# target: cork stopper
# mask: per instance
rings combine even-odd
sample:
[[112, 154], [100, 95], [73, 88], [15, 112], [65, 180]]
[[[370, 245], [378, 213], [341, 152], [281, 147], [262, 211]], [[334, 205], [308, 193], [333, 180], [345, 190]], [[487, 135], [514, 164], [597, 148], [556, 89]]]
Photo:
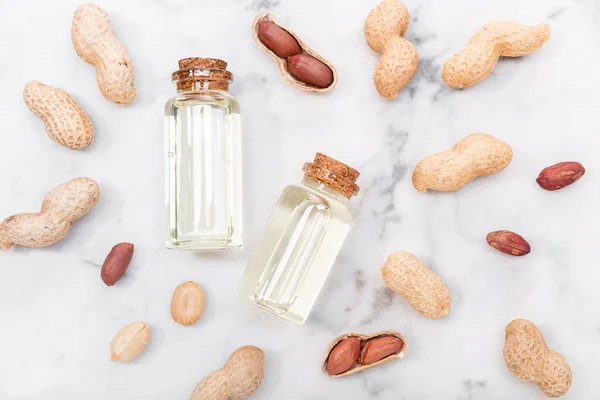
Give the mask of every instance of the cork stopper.
[[360, 174], [358, 171], [351, 167], [321, 153], [317, 153], [313, 162], [305, 164], [303, 170], [305, 173], [305, 178], [309, 178], [317, 181], [336, 191], [340, 192], [349, 198], [354, 195], [358, 195], [359, 187], [355, 182]]
[[179, 69], [172, 74], [172, 80], [176, 82], [178, 90], [200, 90], [204, 89], [215, 90], [228, 90], [229, 83], [233, 81], [233, 74], [226, 70], [227, 64], [224, 60], [209, 58], [194, 58], [182, 58], [178, 63]]

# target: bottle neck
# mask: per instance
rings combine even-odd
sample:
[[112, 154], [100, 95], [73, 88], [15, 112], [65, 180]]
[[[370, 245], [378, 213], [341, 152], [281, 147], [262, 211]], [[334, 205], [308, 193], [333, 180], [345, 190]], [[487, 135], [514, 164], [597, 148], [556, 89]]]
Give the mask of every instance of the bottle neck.
[[301, 183], [317, 191], [324, 192], [327, 196], [332, 197], [344, 204], [348, 204], [349, 198], [344, 194], [318, 181], [308, 177], [305, 177]]
[[229, 81], [211, 81], [205, 80], [188, 79], [184, 80], [176, 80], [177, 92], [180, 93], [190, 91], [221, 91], [228, 92], [229, 86]]

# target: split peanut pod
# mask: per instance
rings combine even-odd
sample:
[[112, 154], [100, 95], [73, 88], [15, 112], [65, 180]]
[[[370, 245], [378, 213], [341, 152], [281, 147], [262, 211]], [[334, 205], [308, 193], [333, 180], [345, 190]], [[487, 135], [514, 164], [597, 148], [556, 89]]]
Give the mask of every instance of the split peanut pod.
[[264, 354], [262, 350], [254, 346], [242, 346], [232, 353], [224, 367], [211, 373], [198, 384], [192, 394], [190, 400], [232, 400], [243, 399], [249, 396], [257, 390], [261, 383], [264, 375]]
[[133, 65], [129, 56], [120, 42], [115, 35], [112, 25], [105, 11], [96, 5], [88, 3], [82, 5], [76, 10], [72, 23], [71, 36], [74, 47], [78, 55], [85, 61], [91, 64], [96, 68], [97, 82], [103, 96], [108, 100], [117, 104], [129, 104], [136, 96], [136, 91], [134, 87], [134, 76]]
[[149, 325], [143, 322], [134, 322], [125, 326], [116, 334], [111, 343], [111, 360], [117, 362], [128, 362], [133, 360], [146, 348], [151, 336], [151, 331]]
[[504, 348], [504, 359], [507, 367], [518, 379], [535, 384], [543, 391], [546, 396], [553, 398], [559, 397], [567, 393], [572, 383], [572, 371], [566, 359], [561, 355], [549, 349], [540, 330], [532, 322], [522, 319], [516, 319], [506, 326], [506, 336]]
[[500, 57], [519, 57], [529, 55], [547, 42], [550, 36], [550, 28], [545, 22], [532, 27], [512, 22], [492, 22], [479, 29], [466, 47], [448, 59], [442, 70], [442, 78], [447, 85], [454, 88], [463, 88], [473, 86], [489, 76], [495, 67]]
[[86, 148], [92, 141], [94, 134], [92, 122], [86, 114], [66, 91], [50, 86], [43, 84], [38, 81], [30, 81], [25, 87], [23, 94], [24, 100], [28, 108], [44, 122], [46, 133], [55, 142], [74, 150]]
[[418, 163], [413, 172], [412, 181], [416, 190], [423, 192], [428, 190], [445, 191], [455, 191], [477, 177], [496, 173], [507, 167], [511, 161], [513, 154], [510, 146], [490, 135], [481, 133], [476, 133], [468, 136], [459, 141], [451, 150], [426, 157]]
[[14, 244], [29, 247], [46, 247], [54, 244], [66, 237], [73, 222], [80, 218], [93, 208], [98, 202], [100, 193], [98, 185], [95, 181], [89, 178], [76, 178], [53, 189], [45, 196], [40, 212], [14, 215], [7, 218], [0, 223], [0, 250], [9, 250]]
[[191, 326], [199, 320], [204, 311], [206, 299], [204, 290], [196, 283], [192, 281], [187, 281], [177, 286], [174, 292], [171, 303], [170, 308], [171, 315], [174, 321], [185, 326]]
[[405, 251], [400, 251], [390, 255], [386, 263], [382, 268], [382, 276], [385, 283], [388, 288], [404, 297], [413, 308], [422, 315], [434, 319], [444, 317], [449, 313], [451, 306], [451, 299], [449, 291], [446, 285], [434, 272], [429, 269], [415, 256]]
[[338, 336], [329, 344], [321, 367], [323, 372], [330, 377], [342, 377], [370, 368], [374, 367], [395, 359], [400, 359], [405, 357], [407, 349], [406, 341], [402, 335], [395, 331], [383, 331], [371, 335], [367, 335], [356, 333], [349, 333]]
[[279, 24], [275, 19], [274, 15], [269, 13], [261, 13], [255, 19], [252, 26], [252, 33], [254, 40], [258, 46], [275, 60], [284, 79], [299, 89], [312, 92], [326, 92], [334, 88], [337, 82], [337, 73], [333, 65], [305, 44], [294, 32]]
[[398, 94], [410, 81], [414, 76], [418, 67], [418, 55], [415, 47], [407, 40], [403, 38], [409, 24], [409, 14], [404, 4], [397, 0], [384, 0], [368, 14], [364, 26], [364, 33], [368, 44], [375, 52], [380, 53], [381, 57], [375, 69], [374, 80], [376, 88], [380, 95], [389, 99], [395, 98]]

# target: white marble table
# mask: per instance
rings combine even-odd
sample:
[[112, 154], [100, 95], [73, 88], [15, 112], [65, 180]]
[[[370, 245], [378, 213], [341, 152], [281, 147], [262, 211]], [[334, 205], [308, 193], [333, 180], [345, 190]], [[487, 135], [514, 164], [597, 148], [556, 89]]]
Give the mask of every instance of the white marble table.
[[[600, 265], [598, 195], [600, 100], [596, 93], [600, 83], [600, 7], [596, 0], [507, 0], [479, 1], [405, 0], [412, 16], [407, 38], [415, 43], [421, 58], [417, 76], [395, 101], [383, 100], [374, 90], [371, 74], [378, 57], [366, 45], [362, 31], [363, 18], [378, 1], [314, 0], [204, 0], [101, 1], [134, 63], [138, 98], [127, 107], [112, 105], [98, 93], [93, 68], [77, 57], [70, 42], [70, 24], [76, 0], [30, 1], [0, 0], [0, 114], [2, 118], [0, 153], [0, 217], [37, 210], [46, 190], [77, 176], [91, 176], [101, 184], [101, 202], [88, 216], [76, 223], [67, 239], [48, 249], [15, 248], [0, 255], [0, 399], [187, 399], [200, 378], [223, 364], [233, 349], [249, 343], [263, 348], [267, 357], [265, 381], [253, 398], [296, 400], [354, 399], [465, 400], [545, 399], [537, 387], [516, 380], [504, 366], [502, 351], [505, 324], [517, 317], [532, 319], [542, 329], [550, 346], [567, 357], [574, 372], [573, 386], [565, 399], [588, 399], [600, 397]], [[175, 92], [169, 78], [179, 59], [188, 56], [218, 57], [228, 61], [236, 79], [231, 89], [243, 107], [245, 164], [245, 248], [237, 252], [202, 254], [169, 251], [164, 248], [163, 181], [163, 103]], [[233, 291], [283, 186], [301, 179], [301, 166], [320, 150], [361, 170], [361, 194], [352, 201], [358, 219], [309, 321], [303, 326], [290, 325], [240, 301]], [[548, 44], [526, 59], [502, 60], [492, 77], [473, 88], [457, 92], [443, 85], [439, 74], [445, 59], [464, 45], [479, 26], [494, 20], [511, 20], [531, 24], [546, 21], [554, 31]], [[455, 193], [417, 193], [410, 183], [411, 170], [421, 157], [450, 148], [460, 138], [474, 132], [488, 132], [509, 143], [516, 154], [510, 167], [496, 176], [479, 179]], [[250, 24], [257, 13], [268, 9], [338, 67], [340, 82], [328, 95], [311, 95], [295, 89], [281, 78], [274, 63], [251, 41]], [[425, 319], [384, 287], [379, 270], [389, 253], [403, 249], [418, 255], [448, 283], [454, 301], [449, 317], [438, 321]], [[36, 79], [69, 91], [90, 115], [97, 135], [89, 149], [75, 153], [48, 140], [40, 121], [22, 103], [22, 90], [27, 81]], [[348, 331], [368, 333], [392, 328], [405, 334], [409, 348], [406, 359], [339, 380], [326, 378], [319, 369], [324, 349], [331, 338]], [[191, 278], [207, 289], [207, 312], [196, 326], [185, 329], [171, 321], [168, 307], [174, 286]], [[153, 338], [145, 353], [129, 365], [110, 362], [109, 341], [121, 326], [136, 319], [151, 323]], [[533, 181], [543, 167], [563, 160], [579, 160], [588, 171], [578, 184], [557, 193], [543, 192]], [[110, 247], [121, 240], [136, 243], [135, 258], [125, 278], [115, 287], [106, 287], [99, 278], [100, 266]], [[485, 244], [486, 233], [508, 228], [528, 237], [534, 251], [525, 258], [513, 258], [496, 252]]]

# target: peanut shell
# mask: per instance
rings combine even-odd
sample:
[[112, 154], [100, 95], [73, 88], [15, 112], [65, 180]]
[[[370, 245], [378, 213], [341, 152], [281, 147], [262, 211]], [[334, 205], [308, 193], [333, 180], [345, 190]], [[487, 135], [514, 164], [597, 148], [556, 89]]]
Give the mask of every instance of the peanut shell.
[[381, 57], [377, 64], [374, 75], [375, 86], [380, 95], [388, 99], [394, 99], [399, 93], [412, 79], [417, 72], [419, 60], [417, 51], [413, 44], [403, 37], [407, 30], [410, 22], [409, 12], [402, 2], [398, 0], [382, 0], [380, 4], [370, 11], [364, 23], [364, 33], [368, 44], [375, 52], [380, 53]]
[[66, 91], [44, 84], [38, 81], [30, 81], [25, 87], [23, 94], [25, 103], [29, 109], [43, 121], [47, 135], [55, 142], [74, 150], [86, 148], [92, 142], [94, 135], [94, 129], [91, 121], [86, 114]]
[[516, 319], [507, 325], [504, 349], [504, 358], [507, 368], [512, 372], [514, 376], [523, 381], [536, 384], [548, 397], [557, 398], [567, 393], [572, 383], [572, 371], [566, 359], [561, 355], [549, 349], [541, 332], [537, 326], [530, 321], [523, 319]]
[[430, 270], [415, 256], [405, 251], [402, 251], [391, 254], [382, 269], [383, 280], [388, 288], [404, 297], [414, 309], [422, 315], [434, 319], [444, 317], [449, 313], [451, 306], [451, 300], [449, 291], [446, 285], [434, 272]]
[[50, 191], [45, 197], [39, 213], [16, 214], [9, 217], [0, 223], [0, 250], [8, 250], [14, 245], [37, 248], [50, 246], [63, 239], [68, 233], [72, 223], [80, 218], [92, 209], [98, 203], [100, 192], [98, 184], [90, 178], [76, 178], [57, 187]]
[[457, 190], [472, 180], [480, 176], [495, 174], [508, 166], [512, 160], [513, 154], [511, 147], [505, 143], [488, 134], [476, 133], [467, 136], [458, 142], [450, 151], [446, 151], [426, 157], [417, 164], [413, 172], [412, 181], [416, 190], [423, 192], [428, 190], [445, 191], [453, 191]]
[[500, 57], [519, 57], [527, 55], [538, 49], [546, 43], [550, 36], [550, 28], [545, 22], [532, 27], [512, 22], [493, 22], [485, 25], [476, 32], [467, 46], [449, 58], [442, 69], [442, 79], [449, 86], [455, 88], [465, 88], [475, 85], [490, 75], [494, 69]]
[[136, 91], [134, 87], [134, 74], [132, 62], [128, 54], [116, 36], [109, 18], [106, 12], [95, 4], [87, 3], [78, 7], [73, 18], [71, 32], [72, 43], [79, 57], [96, 68], [97, 83], [102, 94], [106, 99], [116, 104], [129, 104], [136, 96]]
[[239, 348], [231, 354], [224, 367], [211, 373], [198, 383], [189, 400], [234, 400], [243, 399], [254, 393], [260, 385], [264, 376], [264, 354], [262, 350], [254, 346], [244, 346]]
[[[277, 22], [274, 15], [267, 12], [259, 14], [255, 19], [252, 25], [252, 33], [254, 41], [261, 49], [272, 57], [276, 62], [279, 68], [281, 74], [287, 82], [300, 89], [305, 91], [322, 93], [333, 89], [337, 83], [337, 72], [334, 66], [328, 61], [309, 47], [292, 31]], [[294, 77], [290, 72], [288, 68], [288, 63], [287, 59], [280, 58], [263, 43], [259, 40], [258, 31], [259, 24], [263, 21], [271, 21], [291, 35], [297, 41], [301, 48], [303, 53], [313, 57], [321, 62], [331, 70], [333, 76], [333, 80], [329, 87], [322, 88], [312, 86]]]
[[[337, 378], [349, 375], [386, 363], [395, 359], [401, 359], [405, 357], [407, 352], [407, 347], [406, 340], [398, 331], [388, 330], [369, 335], [352, 332], [341, 335], [333, 339], [329, 344], [326, 350], [321, 366], [323, 373], [330, 377]], [[367, 365], [363, 365], [356, 363], [347, 371], [337, 375], [329, 375], [327, 365], [329, 357], [332, 351], [337, 345], [337, 344], [346, 339], [352, 337], [357, 337], [364, 341], [382, 336], [394, 336], [401, 340], [403, 344], [401, 349], [395, 353], [388, 356], [380, 360]]]
[[416, 73], [418, 68], [418, 55], [415, 47], [407, 40], [401, 37], [398, 37], [390, 40], [385, 52], [382, 55], [376, 66], [374, 76], [374, 80], [376, 88], [380, 95], [388, 99], [396, 98], [399, 93], [412, 79]]
[[372, 50], [378, 53], [383, 53], [390, 39], [395, 36], [403, 37], [408, 28], [410, 21], [410, 16], [407, 8], [400, 0], [382, 0], [374, 9], [370, 11], [365, 20], [364, 27], [364, 32], [367, 43]]

